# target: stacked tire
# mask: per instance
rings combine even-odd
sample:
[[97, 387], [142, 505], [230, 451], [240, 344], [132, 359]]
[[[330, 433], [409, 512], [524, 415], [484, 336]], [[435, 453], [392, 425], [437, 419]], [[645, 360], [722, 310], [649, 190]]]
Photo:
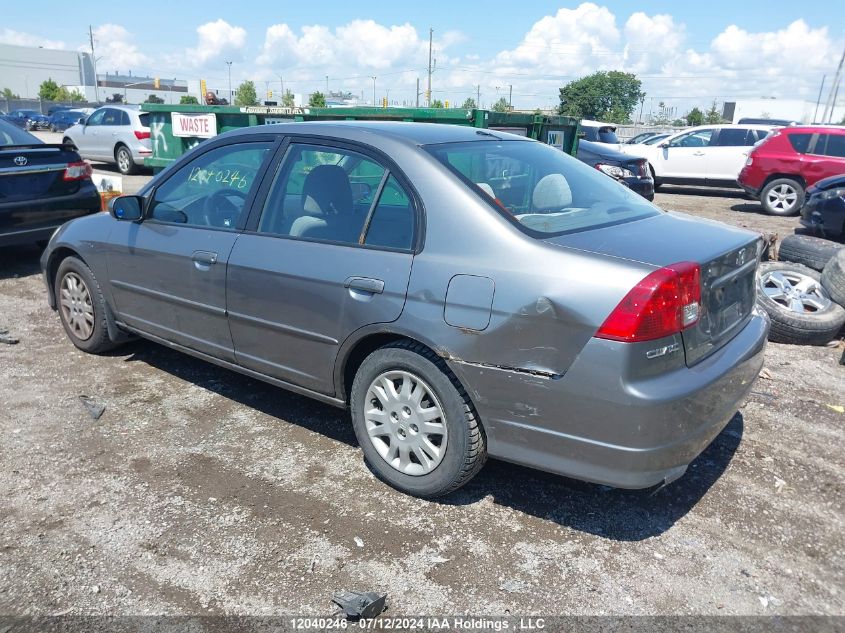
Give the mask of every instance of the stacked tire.
[[832, 241], [805, 235], [790, 235], [783, 240], [778, 252], [779, 261], [762, 262], [758, 270], [758, 305], [769, 315], [771, 322], [769, 340], [780, 343], [815, 345], [825, 345], [837, 337], [845, 323], [845, 246]]

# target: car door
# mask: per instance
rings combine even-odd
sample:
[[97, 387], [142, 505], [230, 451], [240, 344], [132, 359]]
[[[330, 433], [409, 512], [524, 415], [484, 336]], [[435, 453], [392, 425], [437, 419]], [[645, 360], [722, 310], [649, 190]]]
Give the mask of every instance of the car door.
[[760, 139], [765, 137], [765, 131], [760, 131], [759, 137], [757, 130], [744, 127], [730, 127], [726, 126], [718, 129], [711, 138], [710, 145], [705, 149], [706, 155], [706, 172], [707, 184], [734, 184], [754, 144]]
[[384, 160], [356, 147], [312, 141], [291, 143], [261, 207], [255, 206], [248, 230], [239, 238], [230, 256], [227, 278], [227, 307], [237, 363], [262, 373], [328, 395], [334, 394], [333, 373], [339, 346], [351, 333], [368, 324], [396, 321], [403, 310], [412, 263], [419, 209], [404, 178]]
[[234, 357], [226, 313], [226, 267], [230, 253], [245, 219], [258, 180], [273, 146], [270, 138], [261, 141], [232, 143], [211, 148], [199, 154], [172, 174], [152, 191], [146, 202], [145, 216], [142, 222], [118, 222], [111, 234], [107, 262], [115, 307], [121, 321], [144, 332], [206, 354], [232, 362]]
[[703, 184], [706, 177], [706, 150], [713, 132], [713, 129], [699, 129], [682, 134], [665, 143], [661, 143], [652, 162], [656, 177], [669, 181], [673, 179], [685, 182], [695, 182], [699, 181]]
[[105, 108], [104, 116], [94, 138], [93, 145], [97, 158], [101, 160], [115, 162], [114, 149], [116, 140], [121, 129], [121, 119], [124, 114], [121, 110], [114, 108]]
[[807, 155], [808, 160], [801, 171], [808, 185], [813, 184], [819, 180], [830, 176], [845, 173], [845, 133], [840, 130], [833, 129], [828, 133], [818, 134]]
[[97, 143], [102, 125], [103, 119], [106, 113], [106, 107], [96, 111], [89, 116], [86, 121], [74, 135], [73, 141], [82, 157], [88, 159], [100, 159], [97, 149]]

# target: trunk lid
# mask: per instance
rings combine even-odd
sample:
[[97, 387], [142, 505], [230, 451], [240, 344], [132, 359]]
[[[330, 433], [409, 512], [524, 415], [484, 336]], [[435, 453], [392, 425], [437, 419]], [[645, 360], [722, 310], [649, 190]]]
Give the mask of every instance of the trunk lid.
[[702, 290], [700, 321], [682, 333], [687, 366], [694, 365], [729, 341], [747, 322], [751, 315], [756, 297], [755, 275], [759, 254], [760, 236], [755, 233], [716, 222], [677, 213], [665, 213], [660, 215], [614, 226], [554, 237], [547, 241], [558, 245], [644, 263], [658, 268], [682, 261], [691, 261], [700, 264]]
[[0, 204], [73, 194], [79, 189], [80, 181], [64, 181], [65, 169], [69, 163], [81, 161], [78, 154], [61, 145], [37, 144], [39, 145], [8, 145], [0, 146]]

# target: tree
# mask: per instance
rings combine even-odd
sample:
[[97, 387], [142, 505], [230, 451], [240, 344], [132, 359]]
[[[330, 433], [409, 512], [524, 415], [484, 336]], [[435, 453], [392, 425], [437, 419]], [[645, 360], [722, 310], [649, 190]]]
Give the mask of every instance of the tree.
[[145, 101], [145, 103], [157, 104], [162, 104], [165, 102], [163, 98], [159, 97], [156, 95], [151, 93], [151, 95], [150, 93]]
[[253, 106], [258, 105], [258, 102], [256, 90], [254, 82], [250, 80], [246, 80], [240, 84], [235, 93], [234, 102], [236, 106]]
[[9, 88], [5, 87], [2, 91], [2, 95], [5, 100], [20, 99], [19, 95], [15, 93]]
[[436, 99], [431, 102], [430, 107], [433, 108], [443, 108], [444, 106], [443, 102], [440, 100]]
[[470, 97], [470, 98], [465, 99], [462, 105], [461, 106], [462, 109], [476, 109], [477, 105], [474, 99]]
[[671, 125], [674, 127], [682, 127], [686, 125], [687, 124], [685, 120], [685, 119], [678, 118], [673, 120], [672, 119]]
[[121, 93], [113, 93], [111, 97], [107, 97], [106, 100], [107, 103], [123, 103], [124, 99], [124, 95]]
[[324, 94], [318, 91], [316, 91], [309, 96], [309, 107], [326, 107], [326, 99]]
[[708, 124], [716, 124], [721, 123], [722, 119], [721, 113], [718, 110], [716, 101], [714, 100], [710, 109], [706, 112], [705, 117], [705, 122]]
[[693, 107], [686, 115], [685, 117], [687, 125], [692, 126], [696, 126], [703, 125], [704, 121], [704, 114], [698, 107]]
[[46, 79], [48, 80], [43, 81], [40, 85], [38, 94], [41, 100], [50, 101], [54, 101], [58, 100], [60, 89], [59, 85], [51, 78]]
[[501, 97], [493, 104], [492, 110], [496, 112], [506, 112], [510, 111], [510, 105], [508, 101], [505, 97]]
[[284, 108], [285, 107], [291, 108], [295, 106], [295, 99], [294, 95], [290, 89], [287, 89], [281, 99], [281, 102]]
[[179, 105], [193, 105], [198, 104], [198, 99], [191, 95], [181, 95]]
[[558, 110], [560, 114], [580, 118], [585, 118], [618, 123], [630, 122], [630, 117], [636, 106], [646, 96], [641, 90], [641, 82], [634, 74], [617, 71], [600, 71], [570, 82], [560, 89], [560, 105]]

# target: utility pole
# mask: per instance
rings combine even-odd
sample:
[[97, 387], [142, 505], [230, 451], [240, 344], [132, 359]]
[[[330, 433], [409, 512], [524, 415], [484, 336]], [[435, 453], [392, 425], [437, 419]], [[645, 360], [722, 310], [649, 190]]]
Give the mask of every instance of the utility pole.
[[513, 109], [512, 104], [512, 84], [510, 84], [509, 87], [509, 110], [511, 110]]
[[419, 108], [420, 85], [420, 81], [419, 76], [416, 80], [416, 107]]
[[89, 41], [91, 50], [91, 54], [94, 72], [95, 101], [95, 102], [99, 103], [98, 79], [97, 74], [97, 59], [96, 59], [94, 42], [92, 26], [89, 24]]
[[372, 76], [373, 84], [373, 100], [372, 102], [374, 108], [376, 104], [376, 82], [377, 76]]
[[828, 122], [828, 118], [832, 118], [834, 103], [840, 80], [843, 66], [845, 62], [845, 49], [843, 49], [843, 53], [838, 66], [831, 88], [822, 119], [822, 123]]
[[818, 96], [815, 110], [813, 120], [812, 122], [815, 123], [818, 121], [817, 116], [821, 98], [826, 78], [826, 75], [823, 75]]
[[327, 98], [329, 94], [329, 77], [330, 76], [326, 75], [326, 94]]
[[427, 93], [426, 106], [431, 108], [431, 92], [432, 88], [431, 84], [432, 80], [432, 58], [433, 36], [433, 28], [430, 28], [429, 48], [428, 71]]
[[477, 84], [477, 89], [476, 108], [480, 109], [481, 108], [480, 95], [480, 84]]
[[229, 104], [230, 106], [234, 104], [233, 93], [232, 91], [231, 72], [232, 61], [224, 61], [228, 67], [228, 73], [229, 99]]

